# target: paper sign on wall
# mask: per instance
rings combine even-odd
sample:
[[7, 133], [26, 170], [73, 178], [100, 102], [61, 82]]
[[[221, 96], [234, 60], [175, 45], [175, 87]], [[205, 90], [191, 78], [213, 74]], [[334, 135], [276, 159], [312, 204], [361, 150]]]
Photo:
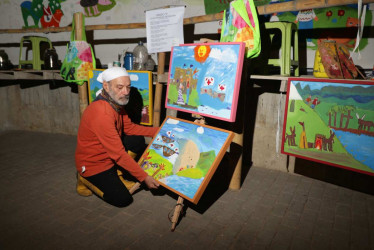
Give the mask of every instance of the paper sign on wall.
[[163, 52], [171, 51], [171, 47], [184, 43], [183, 28], [183, 22], [185, 7], [181, 6], [182, 7], [177, 7], [161, 9], [151, 10], [146, 12], [146, 22], [147, 42], [147, 46], [148, 52], [152, 53]]

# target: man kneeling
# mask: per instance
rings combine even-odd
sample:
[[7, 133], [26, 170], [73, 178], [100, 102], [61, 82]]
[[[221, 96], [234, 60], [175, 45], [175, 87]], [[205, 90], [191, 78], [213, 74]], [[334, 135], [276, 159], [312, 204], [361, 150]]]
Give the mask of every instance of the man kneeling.
[[80, 195], [87, 196], [92, 195], [92, 191], [94, 192], [105, 201], [115, 206], [122, 207], [129, 205], [132, 201], [132, 197], [128, 190], [130, 186], [122, 177], [119, 170], [124, 170], [129, 173], [139, 181], [145, 183], [148, 188], [157, 188], [159, 185], [155, 179], [144, 172], [130, 154], [133, 154], [130, 148], [138, 148], [136, 137], [133, 138], [123, 145], [122, 139], [125, 134], [125, 140], [133, 136], [147, 136], [152, 137], [157, 133], [158, 127], [148, 127], [142, 126], [132, 123], [125, 110], [124, 106], [129, 102], [131, 84], [129, 75], [124, 68], [114, 67], [103, 71], [96, 79], [104, 85], [101, 94], [87, 107], [82, 116], [78, 131], [77, 142], [77, 146], [75, 154], [75, 160], [78, 173], [77, 191]]

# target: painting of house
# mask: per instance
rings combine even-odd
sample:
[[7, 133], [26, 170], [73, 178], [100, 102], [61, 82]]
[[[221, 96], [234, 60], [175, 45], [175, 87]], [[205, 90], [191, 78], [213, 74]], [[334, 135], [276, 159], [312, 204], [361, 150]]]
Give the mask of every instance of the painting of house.
[[232, 132], [171, 117], [167, 117], [161, 126], [160, 129], [140, 159], [139, 164], [145, 172], [152, 176], [163, 186], [182, 197], [196, 204], [199, 200], [233, 138]]
[[201, 115], [231, 122], [235, 122], [238, 97], [245, 47], [245, 43], [206, 43], [202, 44], [186, 44], [172, 47], [167, 90], [167, 96], [165, 106], [168, 108]]
[[[140, 106], [140, 110], [135, 112], [140, 113], [133, 116], [140, 116], [140, 118], [134, 120], [140, 120], [140, 124], [145, 125], [153, 125], [153, 92], [152, 71], [136, 71], [128, 70], [128, 72], [131, 82], [132, 89], [130, 95], [130, 99], [129, 106], [135, 107]], [[89, 95], [89, 101], [90, 103], [95, 100], [96, 96], [100, 94], [102, 89], [102, 84], [96, 80], [98, 76], [104, 69], [96, 69], [89, 72], [89, 79], [88, 83]], [[136, 99], [136, 96], [141, 96], [140, 100]], [[128, 112], [135, 113], [128, 110]]]
[[339, 167], [363, 173], [370, 175], [374, 175], [374, 83], [369, 81], [354, 81], [342, 80], [289, 78], [283, 132], [282, 149], [282, 153]]

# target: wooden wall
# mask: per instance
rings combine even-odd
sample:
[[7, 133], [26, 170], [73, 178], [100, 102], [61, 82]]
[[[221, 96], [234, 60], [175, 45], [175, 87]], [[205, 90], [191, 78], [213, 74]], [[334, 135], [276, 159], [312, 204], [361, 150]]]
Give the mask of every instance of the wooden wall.
[[78, 129], [80, 117], [79, 112], [79, 101], [76, 87], [71, 87], [62, 81], [52, 82], [45, 81], [33, 83], [27, 81], [17, 82], [13, 81], [9, 84], [4, 84], [2, 80], [0, 83], [0, 130], [22, 130], [37, 131], [53, 133], [76, 134]]

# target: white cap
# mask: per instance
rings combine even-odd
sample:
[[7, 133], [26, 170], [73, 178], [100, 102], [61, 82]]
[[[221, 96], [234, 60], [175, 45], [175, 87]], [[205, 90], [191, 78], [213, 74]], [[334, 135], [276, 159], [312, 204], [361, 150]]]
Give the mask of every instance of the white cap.
[[103, 71], [103, 72], [98, 75], [97, 80], [102, 83], [104, 81], [108, 82], [116, 78], [123, 76], [129, 76], [125, 68], [119, 67], [113, 67]]

